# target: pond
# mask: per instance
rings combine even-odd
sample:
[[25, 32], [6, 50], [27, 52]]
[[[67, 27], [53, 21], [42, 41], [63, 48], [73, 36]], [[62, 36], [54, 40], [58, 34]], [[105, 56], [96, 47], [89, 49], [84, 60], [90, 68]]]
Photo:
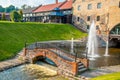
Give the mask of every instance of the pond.
[[[104, 56], [105, 52], [105, 48], [98, 48], [98, 53], [99, 57], [96, 57], [95, 60], [90, 60], [89, 65], [90, 68], [95, 68], [105, 66], [107, 66], [120, 65], [120, 48], [109, 48], [109, 56], [105, 57], [107, 56]], [[74, 48], [75, 51], [73, 52], [77, 53], [77, 57], [83, 58], [86, 57], [86, 53], [85, 52], [86, 48], [84, 47], [78, 47]], [[62, 49], [67, 51], [70, 52], [70, 50], [71, 52], [70, 47], [61, 47]]]
[[106, 56], [108, 57], [104, 56], [105, 52], [105, 48], [100, 48], [98, 49], [99, 51], [98, 50], [100, 57], [96, 58], [94, 61], [90, 61], [90, 67], [93, 68], [105, 66], [111, 66], [116, 65], [120, 65], [120, 48], [109, 48], [109, 55], [111, 56]]
[[[45, 80], [46, 78], [46, 77], [50, 79], [51, 80], [51, 76], [50, 78], [52, 72], [53, 73], [55, 72], [46, 71], [44, 74], [43, 72], [48, 69], [44, 68], [44, 69], [40, 67], [41, 63], [39, 64], [38, 62], [36, 66], [36, 64], [32, 65], [26, 64], [27, 65], [22, 65], [17, 67], [6, 70], [2, 72], [0, 72], [0, 80], [37, 80], [39, 78], [41, 80]], [[95, 68], [105, 66], [107, 66], [120, 65], [120, 48], [109, 48], [109, 55], [111, 56], [106, 57], [104, 56], [105, 52], [105, 48], [99, 48], [98, 55], [101, 56], [94, 59], [96, 60], [90, 60], [90, 64], [89, 67], [91, 68]], [[81, 47], [79, 46], [75, 48], [74, 47], [75, 53], [79, 54], [78, 55], [77, 57], [85, 57], [85, 53], [82, 52], [85, 52], [85, 47]], [[70, 52], [70, 46], [68, 47], [63, 47], [65, 46], [61, 47], [62, 49], [67, 51]], [[61, 80], [65, 80], [67, 79], [58, 76], [57, 77], [53, 77], [54, 80], [58, 80], [58, 78], [61, 78]], [[55, 64], [52, 62], [51, 62], [48, 58], [46, 61], [46, 62], [51, 64]], [[48, 66], [46, 67], [48, 67], [52, 69], [52, 67]], [[50, 73], [50, 75], [45, 75], [49, 73], [48, 72]], [[53, 69], [55, 69], [54, 66]], [[44, 66], [46, 66], [45, 64]]]
[[[89, 63], [89, 67], [91, 68], [95, 68], [105, 66], [111, 66], [116, 65], [120, 65], [120, 48], [109, 48], [109, 56], [104, 56], [105, 52], [105, 48], [98, 48], [98, 53], [99, 57], [96, 57], [95, 60], [90, 60]], [[77, 47], [76, 52], [78, 56], [79, 57], [83, 57], [81, 58], [85, 57], [86, 53], [82, 53], [85, 51], [85, 48], [78, 48]], [[88, 58], [89, 58], [89, 57], [88, 56]]]
[[25, 65], [23, 65], [18, 67], [17, 67], [6, 70], [2, 72], [0, 72], [0, 80], [33, 80], [34, 78], [35, 77], [29, 75], [29, 73], [28, 75], [26, 71], [24, 71]]
[[[56, 77], [56, 79], [60, 77], [59, 76], [55, 76], [57, 75], [56, 69], [58, 68], [55, 67], [39, 61], [37, 62], [35, 63], [37, 64], [26, 64], [16, 67], [10, 69], [0, 72], [0, 80], [47, 80], [45, 79], [49, 80], [51, 78], [55, 79]], [[62, 79], [66, 79], [62, 77], [61, 77]]]

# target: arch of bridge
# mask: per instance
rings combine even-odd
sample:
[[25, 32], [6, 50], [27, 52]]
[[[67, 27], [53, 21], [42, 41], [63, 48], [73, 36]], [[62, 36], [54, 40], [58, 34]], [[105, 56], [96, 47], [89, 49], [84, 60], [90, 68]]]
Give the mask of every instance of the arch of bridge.
[[[118, 31], [116, 31], [118, 28], [119, 34], [120, 36], [120, 23], [119, 23], [117, 24], [111, 29], [110, 34], [112, 34], [116, 33]], [[114, 32], [115, 33], [113, 33], [113, 32]]]
[[[46, 49], [40, 49], [39, 51], [35, 51], [37, 52], [31, 56], [34, 56], [30, 59], [32, 60], [36, 59], [34, 58], [41, 56], [46, 57], [50, 59], [55, 63], [59, 70], [59, 71], [63, 69], [64, 69], [68, 71], [70, 73], [75, 75], [77, 72], [77, 65], [78, 67], [77, 62], [66, 60], [53, 52], [50, 51]], [[33, 62], [34, 62], [35, 61], [33, 61]], [[65, 70], [63, 70], [63, 71], [64, 71]]]
[[[40, 49], [38, 52], [37, 50], [35, 54], [32, 55], [35, 56], [31, 59], [35, 60], [33, 59], [40, 56], [46, 57], [50, 59], [59, 67], [62, 63], [66, 63], [66, 65], [69, 64], [67, 65], [72, 65], [72, 64], [77, 62], [67, 60], [61, 57], [57, 54], [55, 54], [55, 53], [50, 51], [46, 49]], [[71, 57], [69, 55], [68, 54], [68, 57]], [[75, 57], [71, 56], [73, 58]]]

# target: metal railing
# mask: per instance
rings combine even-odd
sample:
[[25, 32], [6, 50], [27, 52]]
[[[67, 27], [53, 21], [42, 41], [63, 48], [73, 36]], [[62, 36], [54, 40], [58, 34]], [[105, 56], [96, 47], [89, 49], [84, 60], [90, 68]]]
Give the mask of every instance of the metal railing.
[[[70, 61], [73, 61], [72, 57], [69, 56], [75, 56], [77, 59], [77, 56], [70, 54], [70, 52], [64, 50], [53, 44], [49, 43], [39, 43], [37, 42], [32, 44], [28, 44], [27, 43], [26, 48], [28, 51], [29, 53], [30, 50], [39, 49], [46, 49], [54, 53], [60, 57]], [[56, 52], [52, 50], [52, 49], [56, 50]], [[64, 55], [61, 55], [61, 53], [64, 53]], [[65, 57], [66, 54], [67, 57]]]

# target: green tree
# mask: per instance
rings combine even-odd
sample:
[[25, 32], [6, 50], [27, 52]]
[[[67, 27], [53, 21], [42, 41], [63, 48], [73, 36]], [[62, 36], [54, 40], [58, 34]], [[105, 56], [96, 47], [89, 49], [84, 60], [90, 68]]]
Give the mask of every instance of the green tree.
[[6, 20], [6, 16], [5, 13], [2, 13], [1, 21], [2, 20]]
[[15, 10], [19, 9], [17, 8], [13, 5], [11, 5], [2, 9], [4, 9], [4, 12], [9, 13], [14, 10]]
[[0, 12], [4, 12], [4, 8], [0, 5]]
[[20, 8], [16, 7], [15, 10], [18, 11], [19, 9]]
[[20, 20], [21, 22], [23, 18], [23, 14], [22, 10], [19, 10], [18, 12], [20, 16]]
[[11, 5], [8, 7], [7, 6], [7, 11], [8, 13], [14, 10], [15, 10], [15, 6]]
[[20, 14], [16, 11], [15, 10], [10, 13], [10, 17], [13, 22], [17, 22], [20, 21]]
[[21, 6], [22, 9], [26, 9], [27, 5], [25, 4]]

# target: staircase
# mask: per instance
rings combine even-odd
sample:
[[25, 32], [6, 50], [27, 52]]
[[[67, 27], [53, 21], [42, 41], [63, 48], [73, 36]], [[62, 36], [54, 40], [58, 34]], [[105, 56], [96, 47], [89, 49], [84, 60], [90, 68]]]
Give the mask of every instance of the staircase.
[[80, 73], [86, 71], [87, 69], [84, 65], [83, 63], [79, 62], [78, 65], [78, 73]]
[[88, 32], [86, 27], [84, 26], [86, 25], [78, 24], [73, 24], [73, 26], [74, 26], [78, 29], [83, 32]]

